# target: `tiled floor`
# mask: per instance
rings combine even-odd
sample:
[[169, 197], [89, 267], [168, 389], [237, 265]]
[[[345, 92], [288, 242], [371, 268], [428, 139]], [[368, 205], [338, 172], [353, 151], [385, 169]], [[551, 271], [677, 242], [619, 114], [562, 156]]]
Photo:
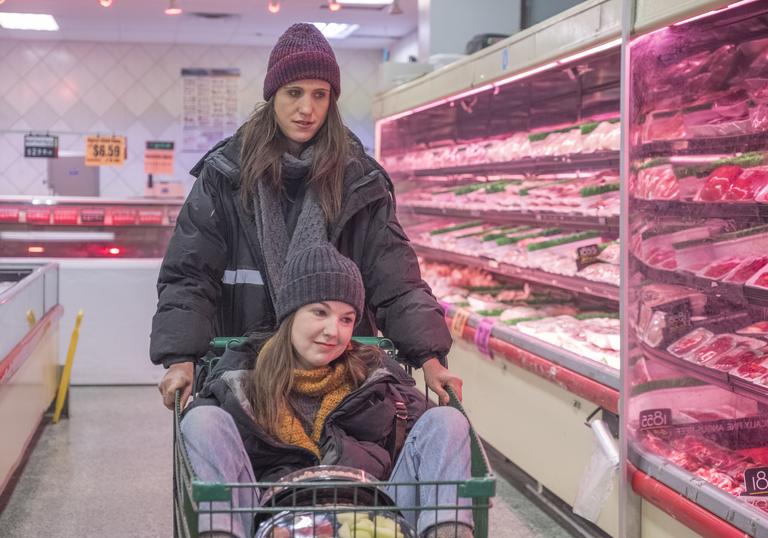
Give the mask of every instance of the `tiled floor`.
[[[162, 405], [155, 387], [74, 387], [71, 392], [70, 419], [46, 427], [6, 508], [0, 516], [0, 535], [4, 538], [26, 538], [42, 536], [55, 536], [60, 538], [107, 537], [168, 537], [172, 536], [171, 501], [171, 451], [172, 427], [171, 414]], [[568, 537], [567, 533], [552, 520], [505, 482], [500, 480], [497, 497], [491, 513], [491, 538]]]

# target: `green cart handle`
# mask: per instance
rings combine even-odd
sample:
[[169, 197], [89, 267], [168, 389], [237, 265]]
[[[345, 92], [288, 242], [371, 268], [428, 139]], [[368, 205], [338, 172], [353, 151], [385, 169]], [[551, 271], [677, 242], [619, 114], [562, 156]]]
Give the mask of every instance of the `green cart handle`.
[[[382, 337], [363, 337], [353, 337], [353, 340], [363, 345], [369, 345], [376, 346], [387, 352], [394, 357], [398, 354], [394, 344], [390, 339]], [[243, 344], [247, 339], [247, 337], [215, 337], [210, 342], [210, 347], [214, 349], [225, 349], [230, 346]]]

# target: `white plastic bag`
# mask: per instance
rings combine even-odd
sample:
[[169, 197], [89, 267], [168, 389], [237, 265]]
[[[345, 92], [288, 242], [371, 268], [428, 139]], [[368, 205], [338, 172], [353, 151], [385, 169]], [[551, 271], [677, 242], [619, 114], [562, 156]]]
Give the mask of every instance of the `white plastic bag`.
[[591, 456], [580, 481], [579, 487], [573, 507], [574, 513], [592, 522], [596, 522], [604, 505], [612, 490], [620, 462], [620, 458], [617, 444], [605, 423], [599, 419], [591, 421], [591, 428], [594, 435], [594, 442]]

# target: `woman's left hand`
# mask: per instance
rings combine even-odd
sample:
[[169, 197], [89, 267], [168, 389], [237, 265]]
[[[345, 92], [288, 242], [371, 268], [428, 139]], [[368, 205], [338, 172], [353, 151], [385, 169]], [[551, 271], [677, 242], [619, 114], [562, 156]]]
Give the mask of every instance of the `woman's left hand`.
[[425, 381], [428, 387], [437, 394], [440, 405], [448, 405], [449, 401], [449, 396], [443, 387], [449, 386], [453, 389], [459, 400], [462, 400], [462, 388], [463, 382], [461, 378], [451, 372], [439, 362], [438, 358], [431, 358], [422, 365]]

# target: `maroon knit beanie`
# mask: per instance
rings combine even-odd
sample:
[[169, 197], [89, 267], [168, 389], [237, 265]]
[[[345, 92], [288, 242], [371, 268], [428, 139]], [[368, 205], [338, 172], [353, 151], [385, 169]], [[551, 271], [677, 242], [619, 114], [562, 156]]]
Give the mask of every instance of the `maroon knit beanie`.
[[317, 79], [326, 81], [330, 84], [336, 99], [340, 94], [340, 71], [333, 51], [328, 41], [314, 25], [305, 23], [297, 23], [288, 28], [280, 37], [271, 52], [268, 64], [268, 68], [264, 83], [263, 95], [265, 100], [269, 100], [281, 86], [298, 80], [309, 79]]

